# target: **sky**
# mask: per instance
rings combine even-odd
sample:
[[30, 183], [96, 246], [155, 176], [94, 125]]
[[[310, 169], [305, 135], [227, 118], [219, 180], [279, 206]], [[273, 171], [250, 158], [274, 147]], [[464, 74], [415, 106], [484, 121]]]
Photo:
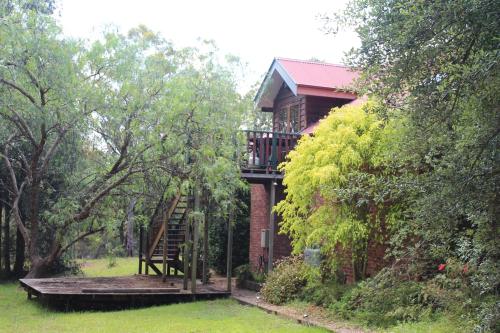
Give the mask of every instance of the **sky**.
[[140, 24], [144, 24], [151, 29], [158, 32], [179, 47], [194, 46], [199, 44], [198, 39], [213, 39], [222, 54], [232, 54], [238, 56], [247, 66], [242, 77], [241, 89], [245, 90], [261, 79], [275, 57], [282, 57], [307, 60], [313, 58], [332, 63], [342, 63], [344, 53], [360, 43], [356, 35], [353, 31], [342, 31], [335, 36], [326, 34], [322, 29], [323, 23], [318, 16], [338, 11], [344, 8], [347, 0], [311, 0], [305, 1], [287, 0], [260, 0], [240, 1], [214, 0], [210, 1], [194, 0], [59, 0], [59, 20], [66, 35], [93, 40], [97, 38], [106, 25], [114, 25], [124, 32]]

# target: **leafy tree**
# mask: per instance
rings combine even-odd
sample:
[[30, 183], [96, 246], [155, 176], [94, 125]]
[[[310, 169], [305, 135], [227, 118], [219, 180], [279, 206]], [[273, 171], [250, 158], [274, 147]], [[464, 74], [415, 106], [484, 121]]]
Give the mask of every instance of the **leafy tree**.
[[245, 94], [244, 99], [248, 106], [243, 123], [244, 129], [251, 130], [272, 131], [272, 112], [263, 112], [259, 109], [255, 107], [253, 100], [257, 92], [258, 87], [260, 86], [260, 81], [259, 83], [254, 84], [250, 90], [250, 91]]
[[363, 278], [365, 274], [368, 244], [375, 241], [382, 242], [384, 234], [388, 229], [385, 224], [388, 215], [395, 215], [399, 210], [397, 192], [388, 191], [385, 187], [394, 171], [391, 160], [392, 139], [399, 133], [394, 124], [384, 124], [377, 115], [376, 110], [381, 107], [372, 101], [360, 106], [346, 106], [332, 110], [328, 117], [321, 121], [313, 136], [306, 136], [301, 139], [295, 150], [289, 153], [289, 160], [280, 166], [285, 175], [283, 182], [286, 187], [286, 198], [276, 206], [276, 211], [284, 217], [280, 229], [291, 236], [294, 252], [298, 253], [308, 246], [319, 246], [324, 253], [340, 261], [344, 258], [339, 249], [348, 250], [352, 255], [355, 278]]
[[[500, 167], [499, 143], [500, 125], [499, 99], [500, 95], [498, 25], [500, 17], [500, 5], [498, 1], [480, 0], [438, 1], [399, 1], [365, 0], [352, 2], [341, 20], [330, 23], [353, 23], [361, 39], [361, 46], [349, 55], [350, 62], [363, 73], [362, 87], [369, 93], [379, 96], [387, 107], [379, 115], [386, 117], [406, 118], [406, 144], [401, 146], [401, 157], [409, 160], [411, 168], [418, 171], [400, 179], [400, 185], [412, 201], [408, 214], [412, 216], [409, 223], [401, 223], [400, 230], [404, 237], [399, 237], [399, 256], [418, 258], [424, 265], [424, 272], [435, 271], [437, 263], [445, 261], [449, 258], [458, 258], [475, 272], [473, 279], [482, 292], [498, 292], [500, 277], [500, 251], [498, 229], [499, 211]], [[411, 246], [403, 240], [408, 237], [420, 239]]]
[[[2, 161], [9, 175], [7, 184], [10, 192], [11, 214], [26, 243], [31, 264], [30, 278], [43, 275], [58, 258], [77, 241], [104, 228], [94, 214], [99, 205], [106, 202], [135, 175], [144, 171], [146, 161], [140, 158], [158, 139], [150, 129], [158, 123], [152, 113], [147, 113], [159, 99], [164, 83], [174, 67], [170, 61], [170, 46], [145, 32], [141, 35], [133, 34], [129, 37], [108, 33], [103, 42], [97, 42], [87, 51], [81, 43], [61, 38], [59, 29], [51, 17], [23, 7], [18, 7], [3, 18], [0, 34], [4, 46], [1, 51], [0, 78], [2, 92], [1, 117], [10, 124], [11, 131], [2, 132]], [[51, 236], [48, 244], [41, 244], [41, 235], [46, 230]], [[58, 187], [52, 175], [63, 180], [63, 188]], [[21, 202], [27, 202], [26, 214], [22, 213]], [[112, 212], [101, 207], [100, 215]], [[67, 165], [74, 165], [69, 171]]]
[[31, 267], [29, 278], [44, 275], [54, 262], [79, 240], [105, 229], [112, 230], [124, 220], [130, 200], [137, 200], [138, 221], [144, 221], [146, 216], [155, 214], [158, 204], [165, 203], [182, 186], [202, 188], [226, 215], [233, 205], [233, 193], [244, 185], [239, 178], [237, 147], [240, 143], [237, 133], [245, 107], [243, 100], [236, 91], [235, 67], [239, 62], [233, 57], [219, 63], [213, 43], [207, 43], [209, 49], [206, 53], [194, 48], [174, 50], [171, 44], [144, 26], [131, 30], [128, 35], [107, 30], [102, 39], [91, 44], [64, 38], [54, 20], [37, 6], [24, 6], [27, 2], [20, 0], [3, 7], [0, 36], [4, 46], [0, 52], [0, 116], [2, 120], [0, 138], [2, 163], [7, 171], [1, 180], [10, 193], [7, 199], [11, 214], [26, 243]]

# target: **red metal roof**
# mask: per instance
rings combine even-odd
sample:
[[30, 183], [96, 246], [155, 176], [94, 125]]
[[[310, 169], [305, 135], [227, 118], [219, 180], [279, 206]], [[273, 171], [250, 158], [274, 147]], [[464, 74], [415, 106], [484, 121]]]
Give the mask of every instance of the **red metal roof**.
[[299, 60], [280, 58], [275, 58], [284, 68], [298, 86], [304, 86], [333, 89], [340, 90], [349, 88], [352, 83], [359, 75], [358, 73], [345, 66], [333, 64]]
[[275, 58], [272, 63], [264, 80], [260, 87], [254, 100], [257, 107], [264, 109], [272, 107], [276, 96], [281, 88], [282, 83], [286, 83], [294, 95], [300, 95], [315, 96], [353, 100], [358, 97], [352, 86], [359, 74], [348, 67], [340, 65], [310, 61], [298, 60], [283, 58]]

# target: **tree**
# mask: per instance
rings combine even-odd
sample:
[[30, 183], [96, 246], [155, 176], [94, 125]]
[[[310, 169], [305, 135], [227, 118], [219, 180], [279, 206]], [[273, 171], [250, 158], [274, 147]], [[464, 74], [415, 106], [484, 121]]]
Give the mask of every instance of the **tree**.
[[[3, 17], [0, 34], [4, 46], [0, 52], [0, 84], [2, 97], [0, 116], [11, 125], [10, 130], [2, 132], [2, 160], [8, 174], [11, 214], [25, 241], [31, 265], [29, 277], [42, 276], [58, 258], [77, 241], [103, 229], [92, 215], [97, 207], [130, 181], [132, 176], [144, 171], [146, 161], [140, 158], [158, 137], [152, 137], [151, 129], [158, 121], [146, 113], [160, 97], [164, 82], [174, 67], [169, 58], [171, 49], [168, 44], [144, 31], [140, 30], [128, 38], [110, 33], [106, 35], [104, 43], [96, 42], [88, 51], [78, 42], [62, 38], [59, 30], [51, 17], [23, 7], [20, 1], [20, 5]], [[41, 233], [49, 229], [51, 236], [48, 244], [40, 244]], [[23, 200], [28, 206], [25, 217], [20, 210]], [[54, 175], [65, 185], [59, 188], [55, 182]]]
[[498, 292], [500, 277], [500, 251], [498, 229], [500, 213], [500, 160], [499, 147], [500, 121], [499, 102], [500, 90], [498, 52], [498, 24], [500, 17], [500, 5], [498, 1], [478, 0], [443, 1], [400, 1], [365, 0], [352, 2], [340, 21], [329, 22], [353, 24], [361, 39], [361, 46], [349, 55], [350, 63], [364, 73], [361, 85], [366, 92], [379, 96], [387, 107], [379, 115], [389, 118], [404, 118], [406, 123], [406, 144], [400, 147], [400, 156], [411, 163], [411, 169], [419, 171], [400, 178], [400, 184], [412, 202], [407, 212], [413, 218], [400, 225], [400, 233], [422, 240], [411, 245], [400, 243], [400, 256], [415, 257], [424, 262], [426, 271], [435, 271], [436, 264], [451, 258], [457, 258], [472, 269], [474, 283], [483, 292]]
[[392, 142], [398, 133], [396, 124], [390, 123], [385, 124], [375, 113], [380, 106], [371, 101], [361, 106], [344, 106], [340, 108], [334, 108], [328, 116], [320, 122], [313, 136], [306, 136], [301, 139], [294, 151], [290, 152], [287, 161], [280, 166], [284, 173], [284, 181], [286, 198], [276, 206], [276, 210], [283, 218], [280, 229], [291, 236], [294, 252], [299, 253], [306, 247], [320, 247], [323, 253], [338, 262], [345, 260], [345, 249], [351, 254], [355, 280], [365, 277], [367, 253], [370, 242], [383, 242], [390, 229], [386, 224], [399, 210], [397, 193], [386, 188], [396, 170], [391, 159]]

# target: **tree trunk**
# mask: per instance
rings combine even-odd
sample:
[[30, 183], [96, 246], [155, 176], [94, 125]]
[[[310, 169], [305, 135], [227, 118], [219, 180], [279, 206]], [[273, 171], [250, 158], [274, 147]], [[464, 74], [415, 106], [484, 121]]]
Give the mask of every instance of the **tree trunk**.
[[120, 241], [120, 244], [123, 249], [126, 249], [126, 244], [125, 233], [124, 229], [125, 221], [122, 220], [119, 225], [118, 228], [119, 237]]
[[6, 276], [10, 276], [11, 273], [10, 258], [10, 214], [11, 213], [7, 214], [7, 210], [4, 216], [5, 218], [3, 232], [4, 230], [3, 245], [3, 253], [4, 261], [3, 259], [5, 277]]
[[43, 259], [39, 258], [35, 258], [31, 260], [31, 266], [30, 270], [26, 276], [23, 278], [41, 278], [46, 276], [49, 269], [52, 265], [55, 260], [55, 258], [45, 258]]
[[131, 257], [133, 256], [134, 242], [134, 210], [137, 200], [136, 198], [132, 198], [128, 207], [127, 212], [126, 238], [126, 252], [127, 256]]
[[20, 231], [18, 227], [16, 235], [16, 250], [14, 268], [14, 273], [17, 277], [21, 277], [24, 273], [25, 253], [25, 242], [21, 232]]

